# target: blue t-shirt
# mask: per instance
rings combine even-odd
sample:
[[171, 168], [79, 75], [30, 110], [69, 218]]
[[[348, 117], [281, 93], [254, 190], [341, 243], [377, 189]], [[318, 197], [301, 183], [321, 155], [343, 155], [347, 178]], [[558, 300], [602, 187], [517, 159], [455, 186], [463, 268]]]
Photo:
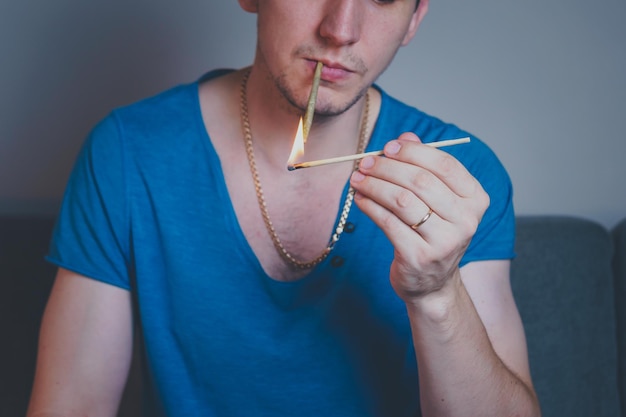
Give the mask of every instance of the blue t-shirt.
[[[416, 361], [405, 307], [387, 280], [394, 249], [379, 228], [353, 204], [345, 232], [327, 259], [297, 282], [277, 282], [266, 275], [242, 233], [228, 194], [218, 157], [202, 121], [196, 81], [127, 107], [115, 110], [93, 130], [80, 153], [67, 188], [48, 259], [56, 265], [133, 292], [145, 360], [145, 403], [147, 416], [419, 416], [419, 393]], [[514, 223], [511, 183], [504, 168], [486, 145], [474, 136], [469, 144], [445, 148], [468, 168], [490, 195], [491, 203], [462, 262], [513, 258]], [[367, 151], [381, 149], [386, 142], [406, 131], [414, 131], [425, 143], [471, 135], [395, 100], [382, 92], [382, 106]]]

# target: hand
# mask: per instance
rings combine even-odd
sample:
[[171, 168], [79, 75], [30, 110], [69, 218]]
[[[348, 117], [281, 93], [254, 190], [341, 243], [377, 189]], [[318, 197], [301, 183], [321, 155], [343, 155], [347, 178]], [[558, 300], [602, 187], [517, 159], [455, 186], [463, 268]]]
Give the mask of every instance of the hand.
[[395, 254], [390, 273], [390, 281], [397, 294], [406, 302], [417, 299], [440, 290], [454, 279], [459, 279], [458, 266], [489, 204], [489, 197], [480, 184], [458, 160], [443, 151], [423, 145], [414, 133], [404, 133], [396, 140], [391, 141], [385, 145], [385, 157], [366, 157], [359, 163], [359, 169], [351, 176], [351, 184], [356, 191], [355, 202], [384, 232], [394, 246]]

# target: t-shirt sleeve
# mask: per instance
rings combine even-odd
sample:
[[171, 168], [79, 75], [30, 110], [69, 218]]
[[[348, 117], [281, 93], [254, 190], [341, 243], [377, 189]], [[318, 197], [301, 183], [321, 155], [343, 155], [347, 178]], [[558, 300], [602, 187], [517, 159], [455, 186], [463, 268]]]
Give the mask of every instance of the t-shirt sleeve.
[[430, 142], [471, 136], [471, 143], [441, 148], [441, 150], [450, 154], [462, 163], [465, 167], [480, 183], [490, 198], [490, 204], [483, 217], [469, 246], [460, 262], [461, 266], [473, 261], [510, 259], [514, 258], [515, 222], [513, 203], [513, 188], [508, 173], [496, 155], [487, 144], [468, 132], [398, 101], [387, 95], [384, 91], [377, 87], [383, 96], [380, 115], [377, 121], [372, 140], [368, 146], [369, 150], [380, 149], [391, 137], [397, 137], [404, 132], [412, 131], [425, 142]]
[[483, 143], [478, 141], [475, 145], [479, 152], [473, 153], [479, 157], [475, 157], [465, 166], [479, 182], [490, 197], [490, 203], [466, 252], [461, 261], [461, 266], [472, 261], [510, 259], [514, 258], [515, 224], [515, 219], [513, 201], [513, 188], [508, 173], [494, 153]]
[[129, 222], [125, 173], [124, 153], [121, 130], [116, 117], [112, 114], [99, 123], [90, 133], [79, 154], [69, 179], [53, 235], [49, 253], [46, 259], [56, 265], [88, 277], [126, 289], [130, 289], [129, 274]]

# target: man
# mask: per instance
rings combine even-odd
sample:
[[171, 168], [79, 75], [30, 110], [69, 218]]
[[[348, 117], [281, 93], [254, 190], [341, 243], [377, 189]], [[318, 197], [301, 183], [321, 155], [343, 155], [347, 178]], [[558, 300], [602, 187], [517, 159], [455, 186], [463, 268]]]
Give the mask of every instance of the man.
[[[238, 0], [244, 10], [258, 14], [258, 42], [253, 66], [239, 71], [214, 71], [198, 81], [112, 113], [91, 134], [72, 173], [49, 258], [60, 267], [44, 318], [30, 416], [67, 415], [114, 416], [130, 363], [133, 316], [140, 329], [145, 363], [146, 415], [223, 415], [538, 416], [539, 409], [529, 373], [524, 334], [508, 282], [513, 238], [513, 216], [509, 178], [493, 154], [477, 139], [453, 149], [439, 150], [420, 144], [468, 134], [394, 100], [372, 84], [392, 60], [398, 48], [410, 42], [427, 11], [429, 0], [320, 0]], [[314, 122], [305, 148], [307, 160], [384, 148], [385, 156], [363, 158], [355, 172], [350, 163], [293, 171], [285, 170], [298, 118], [305, 109], [316, 62], [324, 63]]]

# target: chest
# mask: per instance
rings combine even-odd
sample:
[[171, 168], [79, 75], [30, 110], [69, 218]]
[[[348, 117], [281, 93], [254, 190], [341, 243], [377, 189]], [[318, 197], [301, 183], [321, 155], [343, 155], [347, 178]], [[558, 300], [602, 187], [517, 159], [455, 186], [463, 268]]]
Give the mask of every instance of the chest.
[[[336, 228], [340, 213], [349, 210], [345, 204], [348, 180], [352, 171], [352, 164], [340, 164], [320, 169], [288, 171], [286, 167], [291, 145], [278, 129], [270, 139], [262, 135], [264, 140], [244, 134], [239, 116], [239, 101], [228, 94], [234, 88], [221, 90], [219, 85], [209, 86], [205, 90], [203, 105], [203, 117], [212, 147], [217, 155], [229, 199], [244, 237], [266, 273], [275, 280], [288, 281], [297, 279], [307, 274], [309, 270], [298, 269], [285, 259], [293, 258], [303, 262], [309, 262], [319, 257], [327, 248]], [[218, 102], [214, 99], [221, 96], [230, 98]]]
[[315, 172], [301, 173], [299, 178], [287, 178], [291, 173], [274, 172], [270, 169], [263, 169], [262, 164], [256, 164], [256, 170], [251, 170], [249, 160], [245, 159], [236, 164], [229, 164], [224, 170], [225, 181], [238, 222], [248, 243], [268, 275], [278, 280], [288, 281], [305, 275], [307, 270], [297, 270], [291, 262], [284, 260], [291, 258], [301, 262], [310, 262], [318, 258], [327, 250], [330, 241], [338, 237], [337, 226], [341, 224], [342, 213], [347, 214], [351, 207], [351, 200], [348, 196], [347, 180], [350, 171], [330, 177], [315, 178]]
[[[276, 282], [257, 275], [237, 252], [223, 245], [212, 251], [211, 261], [190, 268], [187, 261], [182, 273], [175, 258], [167, 267], [175, 269], [149, 276], [138, 295], [143, 328], [151, 354], [148, 365], [159, 377], [160, 391], [166, 393], [173, 409], [194, 413], [200, 404], [215, 411], [216, 415], [250, 415], [250, 410], [241, 408], [242, 400], [249, 409], [266, 409], [269, 401], [273, 410], [279, 410], [281, 415], [303, 415], [301, 410], [317, 410], [310, 415], [320, 415], [320, 409], [313, 400], [309, 405], [311, 389], [316, 390], [315, 398], [324, 398], [323, 415], [369, 415], [374, 407], [367, 402], [373, 398], [385, 398], [389, 406], [414, 409], [417, 376], [405, 308], [392, 293], [386, 278], [386, 268], [381, 262], [355, 270], [355, 274], [346, 275], [339, 269], [327, 266], [310, 279], [291, 283]], [[383, 415], [401, 415], [395, 410], [379, 409]], [[179, 396], [198, 394], [196, 401], [188, 401]], [[320, 295], [320, 283], [329, 282], [324, 293]], [[285, 396], [284, 386], [295, 394]]]

